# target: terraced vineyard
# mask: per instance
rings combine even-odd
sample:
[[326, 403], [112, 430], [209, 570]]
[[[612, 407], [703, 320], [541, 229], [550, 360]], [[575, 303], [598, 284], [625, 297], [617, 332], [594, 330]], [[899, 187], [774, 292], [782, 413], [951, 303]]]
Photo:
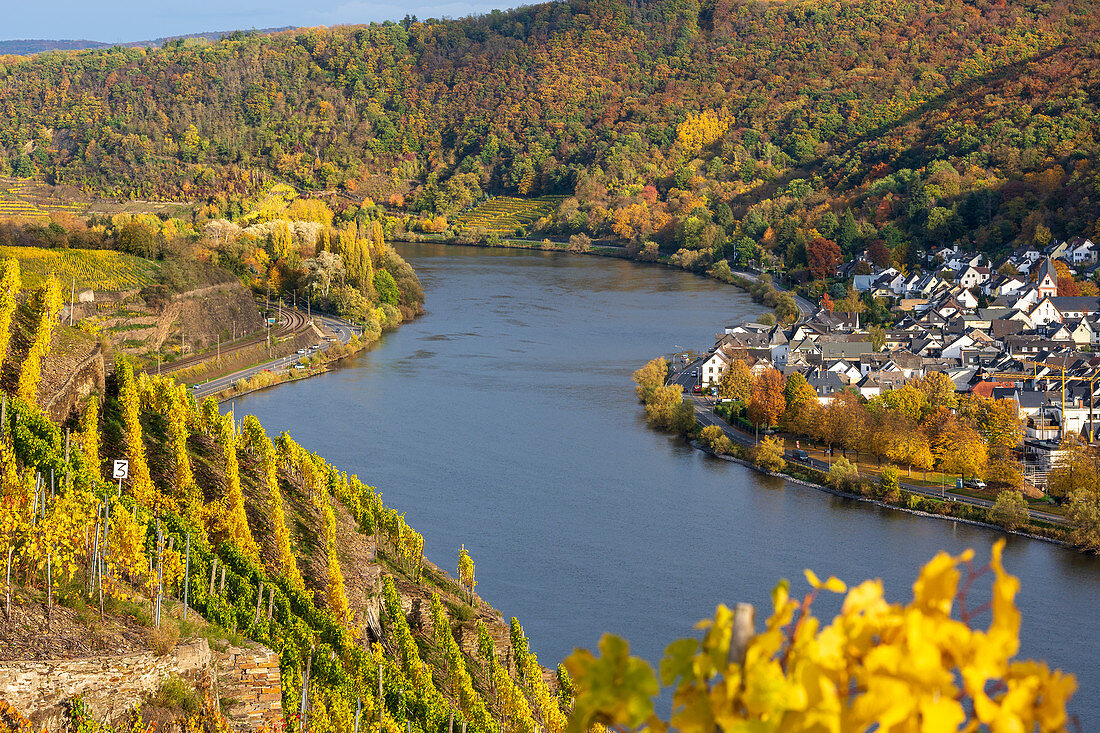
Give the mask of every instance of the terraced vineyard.
[[7, 185], [0, 189], [0, 219], [9, 218], [32, 219], [42, 223], [48, 223], [49, 215], [45, 210], [26, 200], [22, 196], [26, 189], [26, 184], [17, 183]]
[[487, 199], [475, 207], [455, 217], [452, 222], [457, 230], [468, 230], [474, 227], [484, 229], [489, 233], [505, 236], [515, 236], [518, 228], [522, 228], [529, 231], [534, 223], [541, 218], [552, 215], [558, 208], [565, 196], [545, 196], [534, 198], [521, 198], [500, 196]]
[[19, 262], [24, 288], [34, 288], [52, 272], [64, 284], [70, 284], [74, 276], [78, 290], [117, 291], [140, 288], [154, 283], [158, 267], [155, 263], [136, 257], [108, 250], [54, 249], [0, 246], [0, 258], [15, 257]]

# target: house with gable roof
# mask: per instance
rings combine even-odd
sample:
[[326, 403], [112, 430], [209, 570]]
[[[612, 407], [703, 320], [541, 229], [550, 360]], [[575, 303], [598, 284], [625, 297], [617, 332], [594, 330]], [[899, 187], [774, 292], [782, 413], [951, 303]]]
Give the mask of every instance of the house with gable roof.
[[1039, 267], [1037, 274], [1037, 287], [1038, 295], [1040, 299], [1047, 297], [1057, 297], [1058, 293], [1058, 273], [1053, 261], [1049, 256], [1042, 261]]

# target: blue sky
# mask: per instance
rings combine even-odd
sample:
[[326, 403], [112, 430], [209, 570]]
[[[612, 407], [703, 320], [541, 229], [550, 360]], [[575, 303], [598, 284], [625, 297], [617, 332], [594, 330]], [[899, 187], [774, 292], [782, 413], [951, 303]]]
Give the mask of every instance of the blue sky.
[[401, 19], [407, 13], [421, 17], [456, 18], [514, 5], [503, 5], [485, 0], [408, 0], [399, 3], [382, 0], [189, 0], [97, 0], [41, 0], [37, 2], [13, 2], [4, 10], [4, 24], [0, 31], [0, 40], [21, 39], [86, 39], [111, 43], [144, 40], [174, 35], [214, 31], [290, 26], [332, 25]]

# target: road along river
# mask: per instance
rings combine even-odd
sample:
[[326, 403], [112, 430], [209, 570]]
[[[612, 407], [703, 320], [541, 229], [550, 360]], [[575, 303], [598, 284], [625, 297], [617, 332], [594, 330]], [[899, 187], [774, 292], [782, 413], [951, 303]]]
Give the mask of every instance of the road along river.
[[[272, 436], [286, 429], [303, 445], [374, 486], [425, 536], [428, 558], [454, 573], [460, 544], [466, 544], [476, 563], [479, 593], [506, 615], [519, 617], [542, 663], [552, 667], [578, 645], [594, 649], [602, 631], [616, 632], [631, 641], [633, 651], [655, 663], [671, 640], [691, 634], [693, 622], [712, 614], [717, 603], [752, 602], [766, 618], [770, 591], [780, 578], [789, 578], [796, 594], [806, 590], [803, 567], [850, 582], [881, 576], [891, 601], [907, 602], [919, 567], [937, 552], [974, 548], [980, 561], [1000, 534], [991, 530], [925, 518], [838, 498], [708, 457], [681, 441], [646, 429], [629, 374], [654, 355], [711, 344], [721, 326], [762, 312], [742, 291], [683, 272], [624, 261], [519, 250], [496, 250], [435, 245], [400, 245], [399, 251], [419, 273], [427, 294], [427, 313], [329, 374], [237, 399], [237, 414], [255, 413]], [[1081, 687], [1072, 706], [1086, 730], [1100, 729], [1100, 633], [1100, 561], [1044, 542], [1010, 537], [1005, 566], [1022, 579], [1022, 653], [1078, 674]], [[831, 618], [839, 603], [823, 596], [814, 609]]]

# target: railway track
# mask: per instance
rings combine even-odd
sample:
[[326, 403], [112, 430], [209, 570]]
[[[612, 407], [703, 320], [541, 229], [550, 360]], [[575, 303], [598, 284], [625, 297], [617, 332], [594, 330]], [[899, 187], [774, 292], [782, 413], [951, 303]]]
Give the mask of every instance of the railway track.
[[[282, 318], [271, 331], [271, 338], [280, 339], [297, 334], [309, 328], [309, 321], [306, 314], [291, 308], [283, 308], [282, 313]], [[162, 364], [160, 368], [160, 374], [169, 374], [203, 362], [215, 358], [217, 352], [206, 351], [181, 358], [168, 364]], [[223, 357], [253, 346], [266, 342], [267, 335], [263, 334], [245, 340], [241, 340], [221, 347], [220, 353]]]

